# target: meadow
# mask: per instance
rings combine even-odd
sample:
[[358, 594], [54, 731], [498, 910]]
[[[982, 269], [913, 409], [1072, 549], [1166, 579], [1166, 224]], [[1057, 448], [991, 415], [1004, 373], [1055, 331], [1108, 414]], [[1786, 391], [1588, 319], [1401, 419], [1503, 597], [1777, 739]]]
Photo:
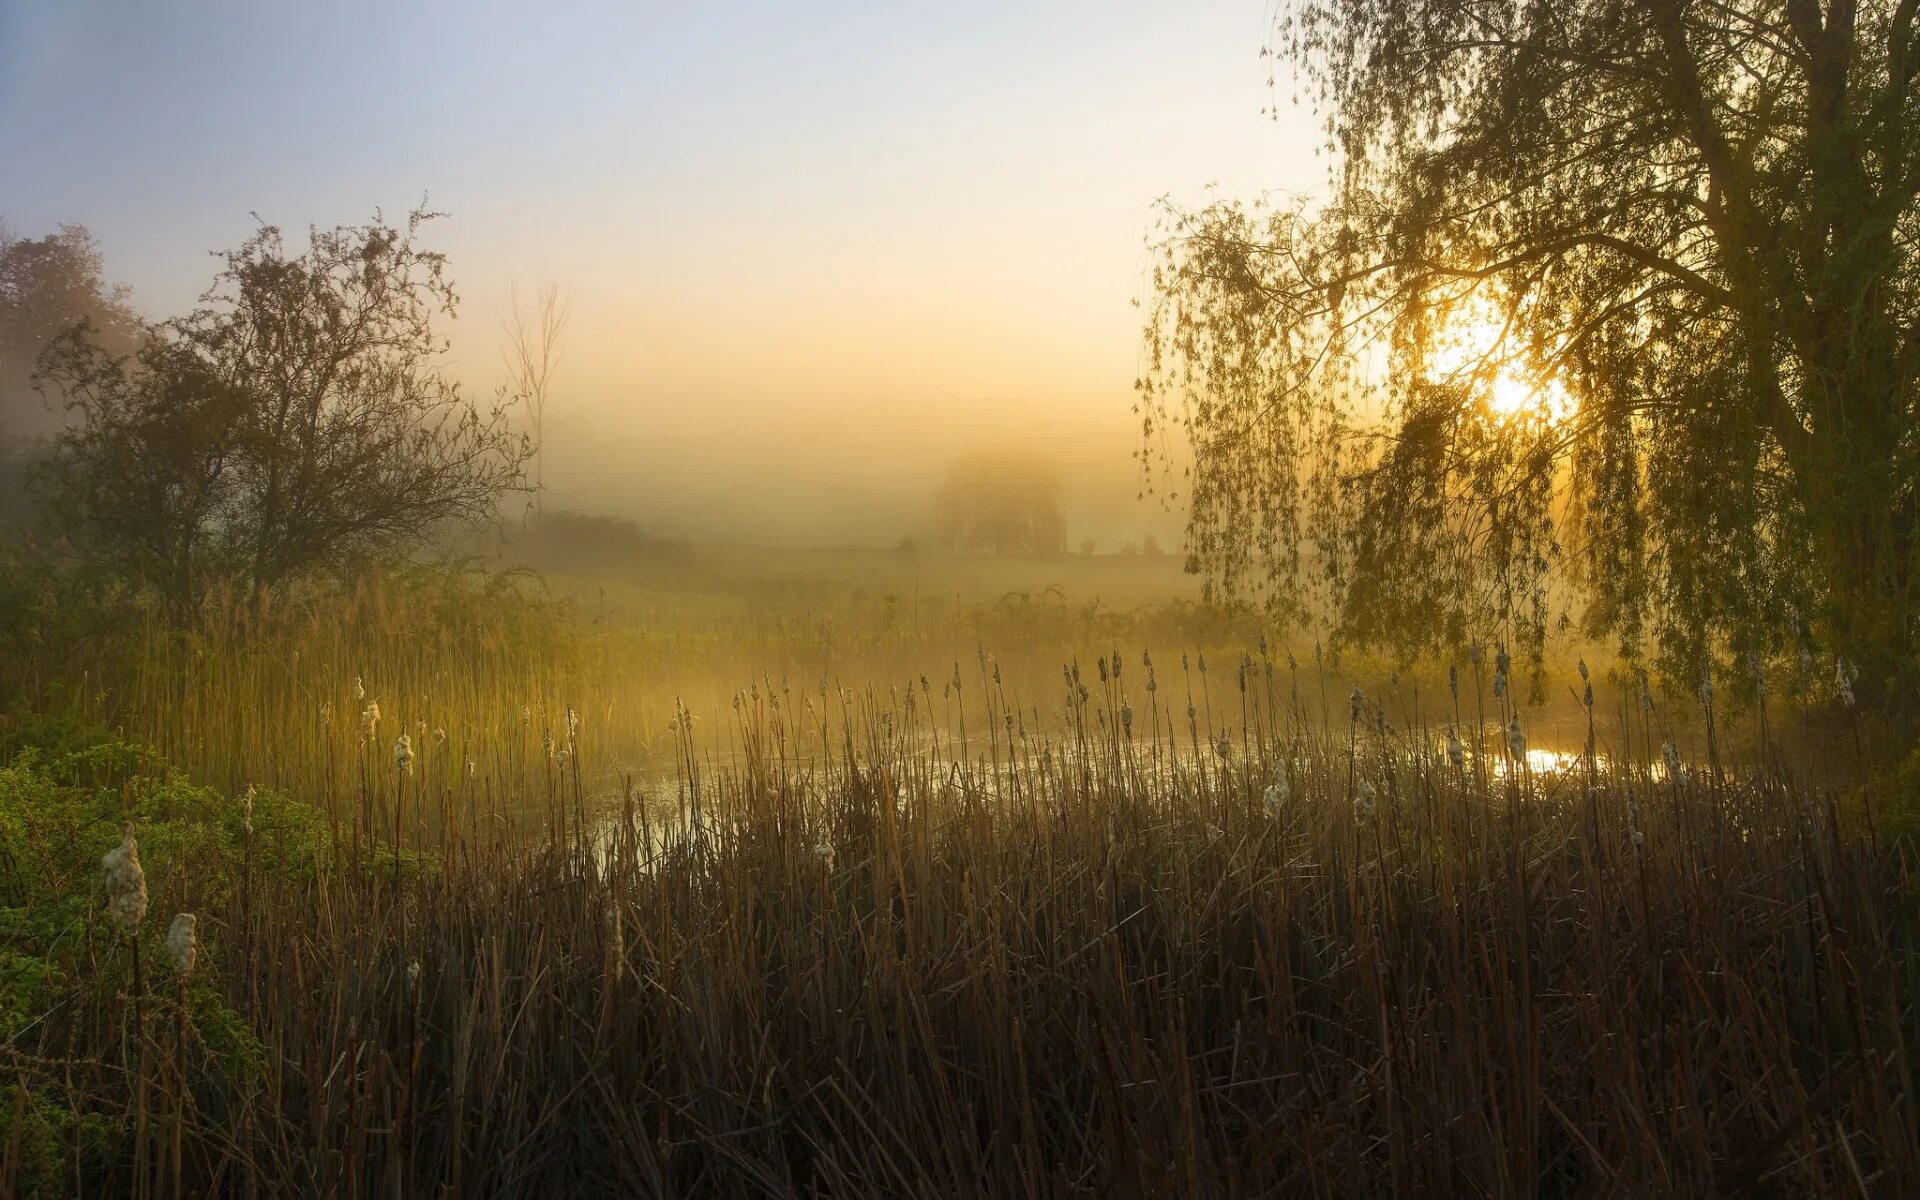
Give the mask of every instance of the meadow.
[[[0, 732], [0, 1021], [11, 1088], [0, 1104], [0, 1192], [27, 1195], [652, 1195], [656, 1196], [1901, 1195], [1920, 1181], [1912, 1048], [1920, 1029], [1911, 811], [1873, 728], [1779, 694], [1766, 706], [1642, 688], [1585, 645], [1555, 645], [1537, 691], [1488, 646], [1454, 661], [1399, 664], [1282, 640], [1253, 615], [1198, 604], [1173, 561], [718, 549], [674, 568], [547, 576], [418, 569], [262, 606], [231, 603], [198, 634], [125, 620], [42, 639], [10, 664], [20, 697]], [[126, 924], [101, 860], [130, 834], [144, 872], [144, 912]], [[169, 935], [178, 912], [196, 914], [191, 962]]]

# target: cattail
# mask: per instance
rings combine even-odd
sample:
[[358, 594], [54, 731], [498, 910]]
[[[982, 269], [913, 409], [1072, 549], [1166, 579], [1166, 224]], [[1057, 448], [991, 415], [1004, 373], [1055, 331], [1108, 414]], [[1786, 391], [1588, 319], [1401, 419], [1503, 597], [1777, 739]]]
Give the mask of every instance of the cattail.
[[570, 743], [577, 741], [581, 722], [574, 708], [568, 706], [566, 713], [567, 736]]
[[1527, 744], [1526, 737], [1522, 731], [1518, 717], [1516, 715], [1509, 723], [1506, 733], [1507, 746], [1511, 757], [1517, 764], [1525, 761]]
[[104, 856], [102, 862], [110, 919], [128, 933], [135, 931], [143, 920], [148, 904], [146, 883], [138, 855], [138, 849], [131, 822], [125, 825], [123, 842]]
[[1122, 671], [1122, 661], [1120, 653], [1116, 648], [1111, 653], [1111, 673], [1116, 681], [1120, 678]]
[[362, 680], [360, 676], [356, 676], [354, 682], [354, 692], [356, 701], [362, 701], [366, 699], [366, 694]]
[[1290, 789], [1286, 776], [1282, 773], [1276, 773], [1275, 777], [1265, 790], [1263, 797], [1263, 805], [1267, 816], [1272, 819], [1279, 819], [1289, 798]]
[[476, 772], [476, 762], [470, 757], [465, 757], [463, 767], [465, 776], [469, 779], [473, 778]]
[[1123, 731], [1130, 734], [1133, 723], [1133, 710], [1130, 703], [1123, 702], [1120, 712]]
[[1640, 704], [1643, 714], [1651, 714], [1653, 710], [1653, 699], [1651, 695], [1649, 677], [1642, 671], [1641, 679]]
[[606, 908], [607, 940], [607, 972], [610, 977], [617, 978], [624, 972], [624, 940], [622, 911], [618, 903], [609, 903]]
[[393, 756], [396, 769], [408, 774], [412, 773], [414, 754], [409, 736], [402, 733], [396, 740], [393, 747]]
[[246, 836], [250, 837], [254, 834], [253, 817], [253, 811], [255, 795], [255, 786], [250, 782], [242, 798], [242, 827]]
[[1457, 665], [1451, 663], [1448, 668], [1448, 686], [1451, 697], [1457, 701], [1459, 694]]
[[554, 758], [555, 754], [555, 742], [550, 730], [543, 731], [543, 747], [545, 757], [550, 760]]
[[418, 986], [422, 971], [421, 963], [417, 960], [412, 960], [407, 965], [404, 972], [406, 984], [410, 990]]
[[1469, 646], [1469, 660], [1472, 665], [1477, 666], [1483, 661], [1484, 651], [1482, 644], [1476, 641]]
[[823, 841], [815, 845], [813, 851], [814, 855], [819, 859], [826, 869], [832, 870], [836, 852], [830, 843]]
[[1215, 743], [1215, 750], [1218, 757], [1224, 761], [1230, 761], [1232, 754], [1232, 743], [1227, 730], [1221, 730], [1217, 736]]
[[1683, 777], [1683, 767], [1678, 750], [1672, 741], [1663, 742], [1662, 751], [1663, 763], [1667, 777], [1676, 782], [1680, 782]]
[[1584, 681], [1589, 680], [1590, 675], [1588, 666], [1583, 657], [1578, 660], [1577, 669], [1579, 677]]
[[191, 974], [197, 960], [198, 949], [197, 920], [193, 913], [183, 912], [176, 915], [170, 925], [166, 939], [166, 949], [175, 972], [183, 979]]
[[1856, 702], [1852, 684], [1857, 674], [1857, 670], [1850, 667], [1844, 659], [1836, 656], [1836, 695], [1843, 707], [1853, 708]]
[[1109, 679], [1109, 670], [1107, 660], [1103, 657], [1097, 660], [1099, 681], [1105, 684]]
[[1153, 669], [1149, 666], [1146, 690], [1151, 694], [1157, 691], [1157, 682], [1156, 675]]
[[1349, 697], [1350, 705], [1350, 721], [1355, 722], [1359, 721], [1365, 702], [1365, 694], [1357, 684], [1352, 690]]
[[1456, 768], [1464, 766], [1465, 753], [1463, 744], [1454, 729], [1450, 725], [1447, 732], [1446, 751], [1450, 763]]
[[1493, 681], [1493, 693], [1496, 698], [1502, 697], [1506, 694], [1507, 682], [1507, 676], [1504, 670], [1496, 670]]
[[1297, 661], [1294, 654], [1290, 651], [1287, 656], [1287, 666], [1290, 672], [1297, 671]]
[[361, 723], [364, 737], [370, 740], [375, 736], [381, 716], [380, 709], [376, 700], [368, 703], [361, 715]]
[[1511, 667], [1511, 658], [1504, 644], [1497, 652], [1495, 658], [1496, 670], [1503, 675], [1510, 673]]
[[330, 726], [331, 720], [331, 703], [329, 699], [321, 703], [320, 708], [320, 714], [321, 724], [325, 727]]
[[523, 704], [520, 711], [523, 726], [530, 724], [530, 706]]
[[442, 746], [446, 743], [448, 735], [444, 727], [435, 727], [432, 734], [433, 743], [437, 746]]
[[416, 727], [417, 734], [422, 742], [427, 740], [429, 732], [429, 728], [425, 719], [417, 720]]
[[1709, 706], [1714, 702], [1715, 693], [1710, 660], [1702, 665], [1702, 674], [1699, 693], [1702, 703]]
[[1363, 777], [1356, 780], [1354, 787], [1353, 802], [1355, 814], [1364, 819], [1369, 819], [1374, 815], [1376, 796], [1376, 790], [1369, 780]]

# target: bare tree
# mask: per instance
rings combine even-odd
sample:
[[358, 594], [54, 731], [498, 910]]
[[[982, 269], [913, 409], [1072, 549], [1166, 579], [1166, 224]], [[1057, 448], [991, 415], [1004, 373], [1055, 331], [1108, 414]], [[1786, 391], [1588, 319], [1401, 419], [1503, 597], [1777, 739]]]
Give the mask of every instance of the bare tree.
[[502, 322], [508, 341], [502, 352], [513, 390], [524, 399], [531, 420], [534, 474], [534, 504], [537, 512], [543, 487], [544, 432], [546, 412], [551, 396], [551, 380], [563, 354], [562, 338], [570, 316], [570, 303], [552, 283], [542, 285], [525, 306], [517, 285], [512, 289], [510, 315]]

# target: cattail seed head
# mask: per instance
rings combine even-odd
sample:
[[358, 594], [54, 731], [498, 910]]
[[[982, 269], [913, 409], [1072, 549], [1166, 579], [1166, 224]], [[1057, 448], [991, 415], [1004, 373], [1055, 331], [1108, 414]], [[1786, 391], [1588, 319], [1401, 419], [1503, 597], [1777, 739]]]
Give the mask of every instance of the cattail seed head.
[[1282, 814], [1289, 798], [1290, 789], [1286, 776], [1281, 773], [1276, 773], [1275, 777], [1265, 790], [1263, 797], [1263, 807], [1267, 816], [1271, 819], [1278, 819]]
[[1524, 762], [1526, 757], [1527, 741], [1520, 725], [1519, 719], [1516, 715], [1510, 722], [1506, 731], [1507, 746], [1510, 755], [1516, 763]]
[[396, 740], [393, 747], [393, 756], [396, 769], [408, 774], [412, 773], [414, 755], [410, 737], [402, 733]]
[[197, 960], [199, 944], [197, 933], [197, 918], [193, 913], [183, 912], [176, 915], [170, 925], [166, 939], [166, 949], [171, 963], [176, 973], [183, 978], [191, 974]]
[[137, 929], [144, 917], [148, 902], [144, 873], [138, 858], [138, 846], [130, 821], [125, 827], [123, 842], [102, 858], [109, 918], [129, 934]]

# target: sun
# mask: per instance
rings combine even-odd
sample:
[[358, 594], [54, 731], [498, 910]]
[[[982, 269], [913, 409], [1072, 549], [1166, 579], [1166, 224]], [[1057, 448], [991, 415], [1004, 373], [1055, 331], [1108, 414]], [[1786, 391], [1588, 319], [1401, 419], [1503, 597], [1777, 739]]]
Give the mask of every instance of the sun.
[[1577, 410], [1577, 401], [1557, 377], [1539, 377], [1520, 359], [1510, 329], [1497, 315], [1481, 306], [1454, 314], [1427, 349], [1423, 367], [1428, 381], [1464, 386], [1496, 417], [1515, 420], [1529, 419], [1557, 423], [1565, 420]]

